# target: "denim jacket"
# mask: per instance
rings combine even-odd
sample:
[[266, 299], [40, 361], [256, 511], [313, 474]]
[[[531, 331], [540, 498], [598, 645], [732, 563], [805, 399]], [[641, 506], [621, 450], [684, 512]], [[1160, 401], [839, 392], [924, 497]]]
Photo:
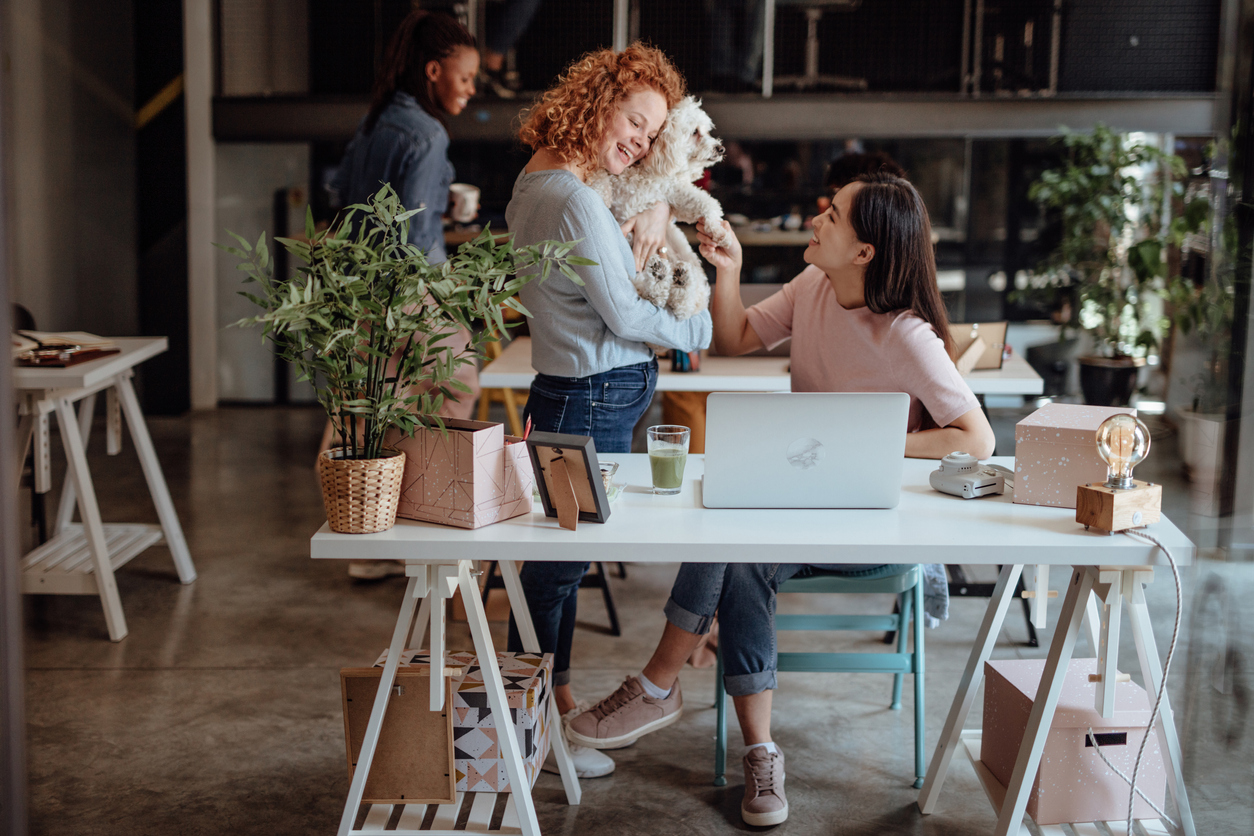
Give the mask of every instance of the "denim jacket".
[[344, 206], [366, 202], [385, 182], [390, 183], [407, 209], [425, 206], [425, 210], [410, 218], [409, 241], [425, 251], [431, 263], [443, 262], [447, 257], [443, 237], [442, 216], [447, 206], [450, 185], [454, 178], [454, 169], [448, 158], [449, 137], [445, 128], [408, 93], [398, 90], [369, 133], [364, 133], [364, 119], [347, 148], [333, 184]]

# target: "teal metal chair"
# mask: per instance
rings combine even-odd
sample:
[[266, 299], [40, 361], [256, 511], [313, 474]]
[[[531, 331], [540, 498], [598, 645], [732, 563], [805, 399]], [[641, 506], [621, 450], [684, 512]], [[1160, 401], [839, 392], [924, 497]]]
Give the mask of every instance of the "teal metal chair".
[[[924, 742], [924, 659], [923, 618], [915, 615], [923, 612], [923, 572], [921, 566], [914, 566], [902, 573], [874, 579], [859, 579], [823, 574], [787, 580], [778, 593], [889, 593], [897, 595], [899, 612], [891, 615], [825, 615], [777, 614], [776, 630], [867, 631], [896, 631], [898, 651], [842, 653], [816, 652], [778, 652], [778, 671], [800, 672], [891, 673], [894, 677], [890, 709], [900, 710], [903, 675], [913, 674], [915, 698], [914, 707], [915, 788], [922, 788], [925, 773]], [[716, 710], [715, 786], [725, 786], [727, 700], [723, 682], [723, 660], [720, 646], [717, 659], [715, 703]], [[913, 649], [907, 649], [908, 626], [914, 618]]]

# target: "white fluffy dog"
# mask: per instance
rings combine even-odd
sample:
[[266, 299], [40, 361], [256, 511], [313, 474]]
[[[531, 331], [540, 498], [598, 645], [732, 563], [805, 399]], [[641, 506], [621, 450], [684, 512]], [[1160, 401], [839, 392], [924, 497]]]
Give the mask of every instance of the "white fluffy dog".
[[[693, 96], [687, 96], [672, 108], [650, 152], [642, 161], [616, 176], [601, 172], [591, 178], [588, 183], [602, 198], [620, 223], [661, 202], [671, 205], [674, 220], [691, 224], [703, 219], [707, 231], [720, 243], [724, 237], [721, 206], [711, 195], [694, 185], [704, 170], [722, 159], [723, 147], [711, 134], [713, 122]], [[700, 260], [679, 228], [672, 222], [666, 234], [664, 252], [652, 257], [634, 280], [639, 295], [656, 305], [667, 308], [681, 321], [707, 309], [710, 293], [709, 284]]]

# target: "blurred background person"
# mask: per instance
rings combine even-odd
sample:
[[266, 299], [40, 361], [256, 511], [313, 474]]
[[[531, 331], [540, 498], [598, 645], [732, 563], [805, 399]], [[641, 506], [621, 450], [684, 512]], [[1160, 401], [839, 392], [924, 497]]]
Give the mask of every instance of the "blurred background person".
[[494, 25], [489, 26], [483, 56], [483, 75], [485, 92], [503, 99], [514, 99], [522, 87], [517, 72], [505, 66], [507, 56], [528, 28], [542, 0], [506, 0]]
[[[410, 13], [394, 33], [373, 89], [371, 107], [345, 152], [334, 185], [344, 206], [365, 202], [386, 183], [391, 185], [406, 208], [426, 207], [409, 220], [409, 241], [423, 250], [434, 265], [447, 259], [442, 223], [455, 173], [448, 155], [450, 141], [446, 126], [447, 117], [459, 115], [473, 96], [480, 60], [474, 37], [456, 19], [446, 13], [417, 10]], [[477, 366], [474, 362], [461, 365], [455, 377], [473, 391], [456, 399], [446, 398], [439, 414], [449, 418], [471, 418], [479, 390]], [[398, 561], [350, 561], [349, 576], [368, 580], [403, 574], [405, 565]], [[450, 334], [444, 343], [465, 349], [471, 335], [463, 331]], [[337, 443], [329, 422], [319, 450], [327, 450]]]

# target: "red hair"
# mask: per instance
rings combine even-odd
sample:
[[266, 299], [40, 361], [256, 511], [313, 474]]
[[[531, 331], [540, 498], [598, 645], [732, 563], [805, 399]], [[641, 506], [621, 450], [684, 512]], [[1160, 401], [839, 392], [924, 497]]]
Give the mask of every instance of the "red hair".
[[568, 67], [555, 84], [524, 114], [518, 139], [534, 151], [547, 147], [564, 163], [590, 161], [604, 137], [614, 110], [625, 97], [643, 88], [654, 89], [665, 98], [668, 111], [686, 95], [686, 82], [662, 51], [637, 41], [619, 54], [607, 48], [586, 54]]

